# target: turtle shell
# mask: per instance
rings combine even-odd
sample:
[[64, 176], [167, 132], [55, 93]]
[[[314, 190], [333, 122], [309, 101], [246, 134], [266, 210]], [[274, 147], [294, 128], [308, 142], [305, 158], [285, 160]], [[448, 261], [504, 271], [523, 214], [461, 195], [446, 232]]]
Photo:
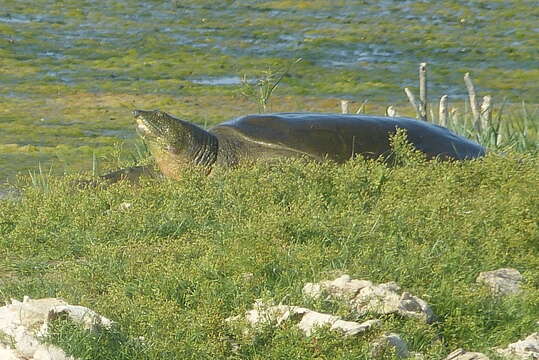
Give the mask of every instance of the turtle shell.
[[306, 156], [319, 160], [329, 159], [340, 163], [345, 161], [356, 154], [374, 158], [390, 152], [389, 138], [399, 127], [407, 130], [408, 141], [431, 158], [436, 157], [460, 159], [473, 158], [484, 155], [484, 151], [481, 146], [442, 127], [425, 122], [406, 118], [396, 118], [373, 116], [338, 114], [306, 113], [276, 113], [271, 114], [247, 115], [218, 125], [210, 130], [221, 142], [234, 143], [234, 146], [224, 146], [218, 151], [238, 151], [251, 158], [261, 158], [285, 156]]

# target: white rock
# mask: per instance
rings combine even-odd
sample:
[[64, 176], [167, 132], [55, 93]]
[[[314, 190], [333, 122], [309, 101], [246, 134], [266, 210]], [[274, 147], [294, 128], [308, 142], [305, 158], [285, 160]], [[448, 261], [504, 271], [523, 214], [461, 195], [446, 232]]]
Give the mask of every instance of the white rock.
[[20, 358], [15, 352], [13, 349], [7, 347], [0, 343], [0, 359], [5, 360], [19, 360]]
[[33, 360], [55, 360], [74, 359], [71, 357], [66, 357], [65, 353], [60, 349], [56, 347], [52, 346], [48, 345], [50, 346], [43, 346], [34, 353]]
[[[249, 323], [254, 326], [262, 324], [268, 324], [275, 323], [278, 325], [294, 316], [299, 315], [301, 318], [301, 315], [309, 311], [308, 309], [294, 306], [282, 305], [275, 305], [267, 304], [260, 300], [256, 300], [253, 306], [253, 309], [246, 312], [245, 316], [245, 320]], [[229, 319], [233, 321], [233, 318]]]
[[265, 310], [255, 309], [251, 310], [246, 313], [246, 320], [252, 325], [269, 324], [274, 322], [278, 325], [285, 321], [289, 319], [292, 314], [291, 307], [283, 305], [279, 305]]
[[[269, 305], [257, 300], [253, 306], [253, 309], [246, 312], [243, 318], [249, 324], [254, 327], [267, 324], [274, 324], [278, 326], [285, 321], [293, 321], [297, 322], [297, 326], [309, 337], [317, 327], [329, 326], [330, 330], [342, 332], [344, 336], [352, 336], [368, 330], [380, 324], [381, 320], [370, 320], [360, 323], [349, 321], [343, 321], [340, 317], [329, 314], [321, 313], [302, 307], [285, 305]], [[225, 320], [228, 322], [235, 322], [241, 320], [243, 316], [234, 316]]]
[[382, 355], [386, 351], [391, 348], [399, 358], [407, 358], [411, 355], [408, 349], [406, 344], [399, 335], [394, 333], [390, 333], [383, 336], [373, 343], [372, 349], [372, 353], [373, 357], [378, 357]]
[[51, 321], [63, 315], [68, 316], [73, 321], [77, 323], [82, 324], [85, 329], [89, 330], [93, 330], [99, 327], [110, 329], [113, 324], [112, 321], [98, 314], [92, 310], [82, 306], [72, 305], [60, 305], [51, 307], [47, 315], [47, 321]]
[[463, 349], [459, 348], [448, 355], [445, 359], [446, 360], [489, 360], [489, 358], [485, 355], [481, 353], [475, 352], [468, 352]]
[[322, 295], [323, 289], [321, 284], [319, 283], [306, 283], [303, 288], [303, 294], [307, 296], [312, 298], [317, 299]]
[[338, 320], [331, 326], [331, 330], [339, 330], [343, 332], [345, 336], [353, 336], [366, 331], [370, 330], [370, 329], [381, 325], [381, 320], [374, 319], [372, 320], [368, 320], [362, 323], [360, 323], [349, 321]]
[[325, 314], [312, 311], [309, 311], [304, 315], [298, 325], [299, 328], [304, 331], [307, 336], [310, 336], [315, 329], [320, 327], [333, 325], [340, 318], [329, 314]]
[[435, 317], [433, 312], [427, 303], [423, 300], [406, 292], [399, 295], [400, 287], [393, 282], [377, 285], [373, 285], [363, 288], [352, 301], [351, 303], [359, 314], [370, 312], [381, 314], [397, 313], [403, 316], [410, 317], [415, 317], [423, 320], [429, 323], [433, 321]]
[[303, 289], [303, 293], [307, 296], [314, 298], [319, 298], [324, 292], [333, 297], [349, 300], [353, 298], [362, 288], [372, 285], [372, 282], [365, 280], [352, 280], [349, 275], [344, 274], [332, 281], [322, 281], [318, 283], [307, 283]]
[[407, 292], [400, 294], [401, 290], [399, 286], [394, 282], [389, 282], [384, 284], [376, 285], [367, 280], [358, 280], [352, 279], [347, 275], [344, 275], [332, 281], [322, 281], [318, 283], [307, 283], [303, 289], [303, 293], [307, 296], [315, 298], [319, 298], [323, 293], [327, 293], [331, 297], [346, 300], [360, 315], [370, 312], [381, 314], [397, 313], [403, 316], [420, 318], [429, 323], [435, 319], [434, 313], [425, 301]]
[[511, 268], [501, 268], [501, 269], [485, 272], [481, 272], [476, 280], [479, 283], [483, 283], [490, 287], [491, 290], [494, 294], [503, 296], [504, 295], [516, 294], [516, 293], [520, 292], [520, 284], [523, 278], [522, 277], [518, 270]]
[[511, 359], [534, 360], [539, 359], [539, 331], [530, 335], [525, 339], [508, 345], [506, 349], [496, 349], [500, 354]]
[[328, 289], [334, 296], [342, 298], [353, 298], [359, 291], [365, 287], [372, 285], [372, 282], [365, 280], [360, 280], [352, 279], [347, 275], [343, 275], [329, 283]]
[[[0, 359], [35, 360], [66, 360], [74, 358], [67, 356], [60, 348], [50, 345], [40, 344], [40, 337], [47, 334], [48, 322], [61, 314], [69, 316], [73, 321], [78, 322], [89, 328], [93, 328], [99, 324], [109, 328], [113, 322], [82, 306], [72, 306], [60, 299], [52, 298], [39, 299], [35, 300], [25, 297], [23, 301], [12, 300], [12, 303], [0, 308]], [[3, 339], [8, 340], [2, 344]]]
[[317, 328], [325, 326], [330, 326], [330, 330], [342, 332], [344, 336], [353, 336], [371, 329], [372, 328], [381, 324], [381, 320], [369, 320], [362, 323], [359, 323], [351, 321], [345, 321], [336, 316], [328, 314], [320, 313], [313, 311], [307, 311], [302, 318], [298, 325], [299, 328], [304, 331], [307, 336], [310, 336]]
[[36, 300], [26, 298], [21, 302], [16, 300], [12, 300], [12, 303], [0, 308], [0, 333], [3, 333], [13, 338], [18, 331], [32, 329], [40, 329], [46, 322], [49, 310], [53, 307], [59, 305], [68, 305], [60, 299], [48, 298]]

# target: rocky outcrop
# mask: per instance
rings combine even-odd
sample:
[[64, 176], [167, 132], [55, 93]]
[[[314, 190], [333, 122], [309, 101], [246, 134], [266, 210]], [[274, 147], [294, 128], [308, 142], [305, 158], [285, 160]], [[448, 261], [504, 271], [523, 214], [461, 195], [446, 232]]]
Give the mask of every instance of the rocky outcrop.
[[535, 332], [524, 339], [508, 345], [505, 349], [497, 349], [497, 352], [505, 357], [510, 359], [527, 360], [535, 360], [539, 359], [539, 332]]
[[503, 296], [508, 295], [516, 294], [521, 291], [520, 284], [523, 278], [518, 270], [511, 268], [501, 268], [501, 269], [490, 271], [480, 273], [476, 280], [478, 283], [482, 283], [488, 286], [495, 295]]
[[19, 360], [74, 360], [56, 346], [44, 344], [40, 342], [41, 337], [47, 334], [50, 322], [61, 316], [65, 316], [78, 323], [87, 329], [92, 330], [99, 326], [109, 328], [114, 323], [85, 307], [69, 305], [61, 299], [49, 298], [33, 300], [25, 296], [23, 301], [12, 300], [12, 303], [0, 308], [0, 359]]
[[298, 328], [302, 330], [308, 337], [318, 328], [327, 326], [330, 330], [339, 332], [346, 336], [352, 336], [357, 335], [381, 324], [380, 320], [369, 320], [361, 323], [343, 320], [339, 317], [330, 314], [320, 313], [303, 307], [283, 305], [270, 305], [266, 304], [261, 301], [256, 301], [252, 310], [247, 311], [244, 316], [235, 316], [227, 319], [228, 322], [234, 322], [244, 320], [251, 326], [255, 327], [266, 324], [275, 324], [277, 326], [286, 321], [293, 321], [297, 323]]
[[402, 316], [419, 318], [429, 323], [435, 320], [435, 316], [429, 305], [423, 300], [407, 292], [402, 292], [400, 287], [394, 282], [390, 282], [382, 284], [376, 285], [367, 280], [358, 280], [352, 279], [347, 275], [344, 275], [332, 281], [322, 281], [318, 283], [308, 283], [303, 287], [303, 292], [306, 296], [317, 298], [324, 295], [334, 298], [342, 299], [348, 302], [351, 307], [360, 315], [368, 313], [385, 314], [396, 313]]
[[[353, 279], [347, 275], [343, 275], [333, 280], [326, 280], [315, 283], [307, 283], [303, 288], [303, 294], [307, 297], [315, 299], [337, 299], [344, 302], [357, 315], [363, 316], [367, 314], [383, 315], [394, 313], [407, 317], [417, 318], [429, 323], [435, 320], [435, 316], [429, 305], [422, 299], [404, 291], [394, 282], [390, 282], [376, 285], [370, 281]], [[373, 319], [362, 322], [346, 321], [335, 315], [317, 312], [304, 307], [284, 305], [268, 305], [261, 302], [256, 302], [252, 310], [247, 311], [244, 316], [235, 316], [227, 321], [244, 320], [253, 327], [263, 324], [274, 324], [278, 326], [285, 321], [294, 321], [299, 328], [309, 337], [317, 328], [326, 327], [333, 331], [338, 331], [345, 336], [357, 335], [381, 325], [382, 319]], [[520, 291], [519, 283], [522, 279], [521, 275], [515, 269], [502, 269], [481, 274], [477, 281], [487, 283], [495, 293], [500, 295], [514, 294]], [[410, 352], [406, 344], [399, 334], [389, 333], [380, 337], [371, 344], [371, 354], [374, 359], [389, 354], [394, 354], [399, 358], [424, 359], [423, 354]], [[525, 339], [509, 345], [503, 349], [492, 349], [505, 359], [520, 360], [539, 360], [539, 333], [533, 333]], [[489, 360], [488, 356], [482, 353], [457, 349], [448, 355], [444, 360]]]
[[333, 280], [326, 280], [315, 283], [306, 283], [303, 289], [303, 293], [307, 296], [314, 298], [320, 298], [324, 293], [332, 297], [350, 301], [364, 288], [373, 286], [373, 282], [366, 280], [361, 280], [351, 279], [349, 275], [345, 274]]
[[446, 360], [489, 360], [489, 358], [485, 355], [481, 353], [475, 352], [470, 352], [466, 351], [463, 349], [459, 348], [448, 355], [445, 359]]
[[379, 358], [385, 353], [389, 351], [394, 353], [399, 358], [409, 358], [411, 355], [406, 344], [399, 335], [394, 333], [390, 333], [383, 336], [377, 340], [373, 344], [371, 353], [374, 358]]
[[[377, 285], [367, 280], [360, 280], [352, 279], [347, 275], [343, 275], [334, 280], [328, 280], [315, 283], [306, 283], [303, 289], [304, 295], [315, 299], [323, 296], [341, 300], [347, 303], [354, 312], [362, 316], [371, 313], [382, 315], [393, 313], [397, 313], [403, 316], [418, 318], [427, 322], [432, 322], [435, 318], [433, 312], [425, 301], [406, 292], [402, 292], [399, 286], [393, 282]], [[252, 329], [264, 324], [280, 325], [286, 321], [296, 321], [296, 326], [309, 336], [318, 328], [326, 327], [332, 331], [336, 331], [346, 336], [358, 335], [381, 325], [381, 320], [373, 319], [362, 322], [346, 321], [339, 317], [331, 314], [317, 312], [304, 307], [285, 305], [276, 305], [266, 304], [260, 301], [256, 301], [252, 309], [243, 314], [226, 319], [230, 322], [246, 321]], [[394, 353], [400, 358], [420, 358], [420, 354], [410, 353], [405, 343], [398, 334], [391, 333], [382, 336], [372, 344], [372, 357], [378, 357], [389, 352]]]

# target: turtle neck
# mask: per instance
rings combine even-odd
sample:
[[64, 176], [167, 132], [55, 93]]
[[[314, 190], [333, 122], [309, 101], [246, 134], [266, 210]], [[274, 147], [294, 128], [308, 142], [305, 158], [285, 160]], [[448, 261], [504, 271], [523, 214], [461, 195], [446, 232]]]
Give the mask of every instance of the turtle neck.
[[192, 162], [196, 165], [206, 167], [210, 167], [216, 162], [219, 147], [219, 143], [216, 136], [195, 125], [192, 124], [191, 141], [188, 151]]

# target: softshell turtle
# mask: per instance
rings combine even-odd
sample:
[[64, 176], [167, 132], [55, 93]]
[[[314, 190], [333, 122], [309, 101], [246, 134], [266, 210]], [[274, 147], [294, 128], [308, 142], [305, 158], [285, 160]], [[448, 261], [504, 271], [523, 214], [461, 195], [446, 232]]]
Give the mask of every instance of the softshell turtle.
[[[146, 142], [162, 174], [170, 178], [180, 178], [186, 168], [199, 167], [205, 169], [209, 172], [214, 165], [228, 166], [268, 159], [294, 157], [305, 157], [320, 161], [329, 160], [342, 163], [357, 154], [370, 158], [376, 158], [390, 153], [389, 137], [399, 128], [405, 129], [409, 141], [429, 158], [452, 159], [460, 160], [477, 158], [484, 155], [485, 151], [481, 146], [442, 127], [427, 122], [404, 118], [340, 114], [312, 113], [282, 113], [247, 115], [220, 124], [206, 131], [198, 126], [158, 110], [152, 111], [134, 110], [133, 114], [137, 124], [137, 130]], [[117, 171], [105, 176], [111, 179], [120, 176], [133, 178], [149, 170], [145, 166]]]

